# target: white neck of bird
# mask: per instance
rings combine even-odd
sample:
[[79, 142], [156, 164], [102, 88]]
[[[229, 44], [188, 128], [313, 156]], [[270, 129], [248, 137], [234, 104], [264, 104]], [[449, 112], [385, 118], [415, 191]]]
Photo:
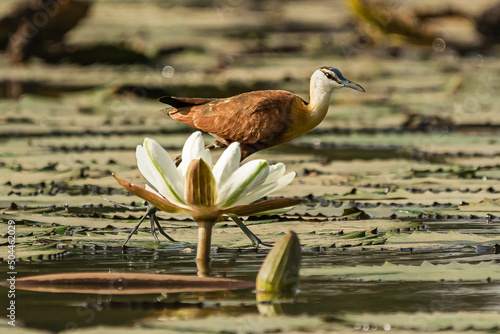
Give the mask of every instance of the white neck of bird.
[[308, 107], [309, 114], [311, 118], [315, 119], [318, 123], [322, 121], [326, 115], [329, 107], [331, 94], [334, 88], [329, 84], [328, 80], [323, 73], [319, 71], [315, 71], [311, 77], [310, 86], [310, 99]]

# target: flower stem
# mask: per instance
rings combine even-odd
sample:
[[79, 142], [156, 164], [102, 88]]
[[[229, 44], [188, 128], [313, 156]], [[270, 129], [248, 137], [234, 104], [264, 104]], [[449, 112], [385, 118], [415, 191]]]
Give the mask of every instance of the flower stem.
[[211, 242], [213, 222], [201, 221], [203, 222], [197, 222], [198, 226], [198, 235], [197, 256], [197, 260], [198, 276], [202, 277], [206, 277], [210, 275], [210, 258]]

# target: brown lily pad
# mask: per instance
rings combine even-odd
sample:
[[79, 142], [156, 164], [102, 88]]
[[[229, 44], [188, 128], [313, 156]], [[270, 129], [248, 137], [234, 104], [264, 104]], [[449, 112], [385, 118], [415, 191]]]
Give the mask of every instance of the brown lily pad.
[[[82, 293], [124, 295], [141, 294], [175, 293], [182, 292], [204, 292], [226, 290], [246, 289], [255, 287], [255, 282], [243, 281], [234, 279], [207, 277], [200, 278], [196, 276], [161, 274], [137, 273], [102, 272], [84, 272], [80, 273], [64, 273], [30, 276], [16, 279], [16, 288], [26, 290], [43, 292], [62, 293]], [[1, 285], [7, 286], [9, 282], [5, 281], [0, 283]]]

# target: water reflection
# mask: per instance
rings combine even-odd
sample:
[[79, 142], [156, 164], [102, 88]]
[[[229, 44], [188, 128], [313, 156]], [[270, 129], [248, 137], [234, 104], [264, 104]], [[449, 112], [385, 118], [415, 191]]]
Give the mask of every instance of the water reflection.
[[[128, 325], [158, 319], [187, 319], [220, 315], [237, 316], [262, 312], [267, 315], [293, 315], [332, 316], [352, 312], [396, 312], [439, 311], [444, 312], [467, 311], [491, 311], [500, 312], [500, 306], [497, 301], [500, 296], [500, 284], [496, 282], [379, 282], [347, 281], [330, 277], [302, 278], [299, 294], [295, 298], [276, 304], [257, 304], [254, 291], [250, 289], [212, 292], [135, 295], [112, 295], [57, 293], [45, 293], [17, 290], [16, 295], [19, 324], [29, 327], [59, 331], [67, 329], [103, 325], [111, 326]], [[178, 249], [161, 249], [152, 251], [140, 250], [123, 253], [115, 251], [100, 251], [89, 253], [84, 250], [74, 250], [62, 260], [18, 264], [19, 277], [40, 274], [77, 271], [125, 271], [196, 275], [195, 254], [187, 254]], [[214, 253], [213, 269], [215, 276], [254, 281], [266, 252], [238, 253]], [[354, 263], [365, 264], [381, 264], [383, 259], [390, 260], [392, 252], [337, 251], [328, 253], [306, 252], [303, 256], [303, 267], [329, 266], [348, 263], [349, 259]], [[394, 259], [399, 254], [399, 261], [407, 264], [420, 262], [431, 254], [427, 252], [408, 254], [407, 259], [399, 252], [394, 252]], [[453, 260], [453, 252], [439, 250], [432, 253], [434, 259], [441, 254], [445, 258], [450, 255], [449, 261]], [[478, 254], [472, 249], [468, 255]], [[2, 307], [6, 306], [3, 298]], [[2, 294], [7, 292], [2, 288]]]

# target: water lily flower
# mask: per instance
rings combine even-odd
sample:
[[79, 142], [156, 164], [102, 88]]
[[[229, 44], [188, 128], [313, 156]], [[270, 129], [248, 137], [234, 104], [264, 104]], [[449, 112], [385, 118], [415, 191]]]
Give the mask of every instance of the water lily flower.
[[205, 148], [201, 132], [195, 132], [187, 140], [182, 151], [182, 162], [177, 167], [166, 151], [155, 141], [146, 137], [142, 146], [137, 146], [136, 155], [139, 170], [152, 187], [141, 188], [114, 175], [117, 181], [130, 192], [142, 198], [160, 210], [171, 213], [184, 213], [192, 216], [198, 225], [198, 242], [197, 259], [208, 259], [209, 255], [212, 228], [215, 223], [229, 216], [247, 216], [261, 214], [286, 212], [301, 201], [297, 199], [281, 198], [254, 202], [262, 197], [289, 184], [295, 176], [294, 171], [285, 175], [285, 164], [270, 165], [266, 160], [254, 160], [240, 166], [240, 143], [233, 143], [226, 149], [213, 167], [210, 151]]

